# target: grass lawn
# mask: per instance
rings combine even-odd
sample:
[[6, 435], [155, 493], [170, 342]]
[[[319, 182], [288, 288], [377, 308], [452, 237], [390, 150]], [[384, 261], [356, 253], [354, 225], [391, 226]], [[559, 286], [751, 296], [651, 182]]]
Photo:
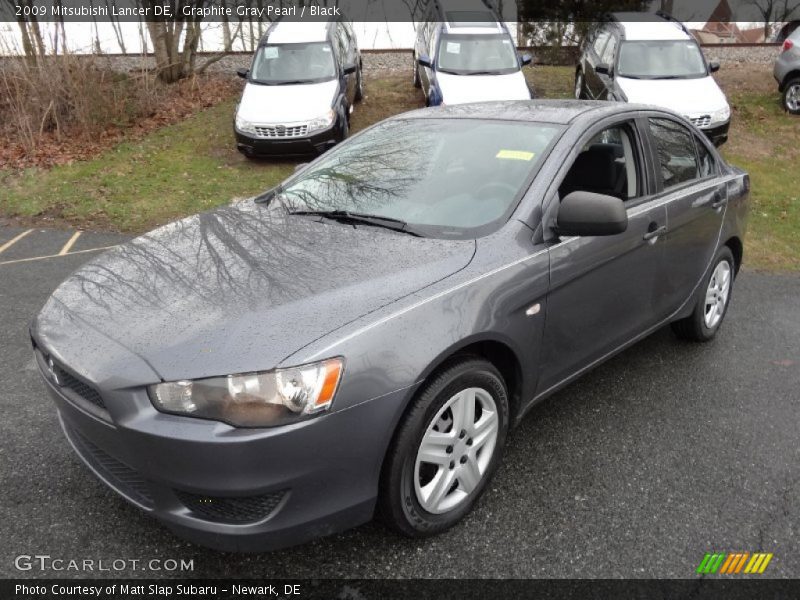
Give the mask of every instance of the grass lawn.
[[[295, 161], [248, 161], [235, 150], [231, 127], [234, 100], [200, 112], [180, 123], [163, 128], [137, 141], [125, 142], [97, 158], [47, 170], [33, 169], [23, 172], [0, 172], [4, 197], [0, 202], [0, 215], [31, 223], [133, 232], [141, 232], [171, 220], [268, 189], [292, 172]], [[746, 267], [751, 268], [800, 272], [800, 162], [796, 145], [800, 135], [800, 119], [783, 114], [775, 87], [769, 77], [758, 71], [742, 85], [742, 69], [731, 69], [730, 73], [721, 70], [720, 79], [735, 109], [730, 142], [723, 147], [723, 153], [731, 163], [750, 171], [752, 181], [752, 210], [746, 252]], [[367, 79], [367, 96], [353, 114], [352, 130], [357, 131], [387, 116], [422, 106], [422, 94], [410, 86], [410, 77], [401, 75]], [[539, 97], [571, 98], [573, 80], [571, 67], [536, 67], [525, 70]]]

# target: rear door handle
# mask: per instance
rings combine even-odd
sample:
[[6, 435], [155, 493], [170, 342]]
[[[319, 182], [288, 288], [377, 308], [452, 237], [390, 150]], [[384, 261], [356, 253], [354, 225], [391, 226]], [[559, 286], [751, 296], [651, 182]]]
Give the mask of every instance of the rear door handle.
[[[667, 232], [667, 226], [661, 226], [654, 229], [650, 230], [644, 234], [643, 239], [646, 241], [656, 240], [659, 236]], [[651, 228], [654, 224], [651, 224]]]

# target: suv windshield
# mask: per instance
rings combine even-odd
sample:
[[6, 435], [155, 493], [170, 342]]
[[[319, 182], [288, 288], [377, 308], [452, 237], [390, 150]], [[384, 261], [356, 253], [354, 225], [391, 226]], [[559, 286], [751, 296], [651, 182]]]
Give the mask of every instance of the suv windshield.
[[329, 80], [335, 78], [336, 72], [333, 54], [330, 44], [326, 42], [309, 43], [271, 44], [259, 47], [254, 59], [250, 75], [250, 80], [256, 83], [277, 85], [291, 83], [314, 83]]
[[378, 125], [329, 152], [277, 191], [275, 204], [281, 204], [291, 212], [339, 211], [389, 219], [406, 224], [409, 231], [430, 237], [469, 238], [485, 235], [505, 222], [526, 188], [529, 178], [548, 151], [548, 147], [563, 127], [550, 124], [459, 119], [426, 119], [391, 120]]
[[489, 35], [450, 35], [441, 36], [437, 57], [439, 70], [456, 74], [501, 74], [514, 72], [520, 69], [515, 47], [511, 39], [507, 34]]
[[702, 53], [697, 43], [691, 40], [668, 40], [664, 41], [625, 41], [621, 45], [617, 70], [617, 74], [622, 77], [649, 79], [668, 79], [705, 77], [707, 73], [706, 66]]

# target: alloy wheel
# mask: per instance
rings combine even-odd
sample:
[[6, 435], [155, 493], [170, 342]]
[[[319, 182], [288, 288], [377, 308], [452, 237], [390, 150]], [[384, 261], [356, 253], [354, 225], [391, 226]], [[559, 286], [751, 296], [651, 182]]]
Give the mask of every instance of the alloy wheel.
[[438, 412], [427, 428], [417, 452], [414, 473], [414, 486], [417, 499], [422, 508], [431, 513], [440, 514], [453, 510], [468, 499], [481, 482], [491, 462], [497, 441], [499, 421], [497, 407], [491, 394], [483, 388], [466, 388], [451, 397]]
[[785, 104], [787, 109], [792, 112], [796, 112], [800, 111], [800, 83], [795, 83], [790, 85], [785, 94]]
[[708, 329], [712, 329], [718, 325], [722, 318], [726, 309], [731, 287], [732, 275], [731, 265], [723, 259], [716, 267], [709, 281], [705, 302], [704, 321], [705, 325]]

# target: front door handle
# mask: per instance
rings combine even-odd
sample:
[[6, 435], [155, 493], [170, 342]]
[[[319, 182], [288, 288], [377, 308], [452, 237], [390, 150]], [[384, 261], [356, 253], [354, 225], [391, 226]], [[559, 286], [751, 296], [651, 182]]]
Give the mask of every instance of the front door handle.
[[654, 241], [661, 235], [667, 232], [667, 227], [663, 225], [655, 228], [656, 223], [652, 223], [650, 229], [644, 234], [643, 239], [646, 241]]
[[713, 209], [716, 210], [721, 208], [727, 203], [727, 199], [725, 198], [718, 198], [709, 206]]

